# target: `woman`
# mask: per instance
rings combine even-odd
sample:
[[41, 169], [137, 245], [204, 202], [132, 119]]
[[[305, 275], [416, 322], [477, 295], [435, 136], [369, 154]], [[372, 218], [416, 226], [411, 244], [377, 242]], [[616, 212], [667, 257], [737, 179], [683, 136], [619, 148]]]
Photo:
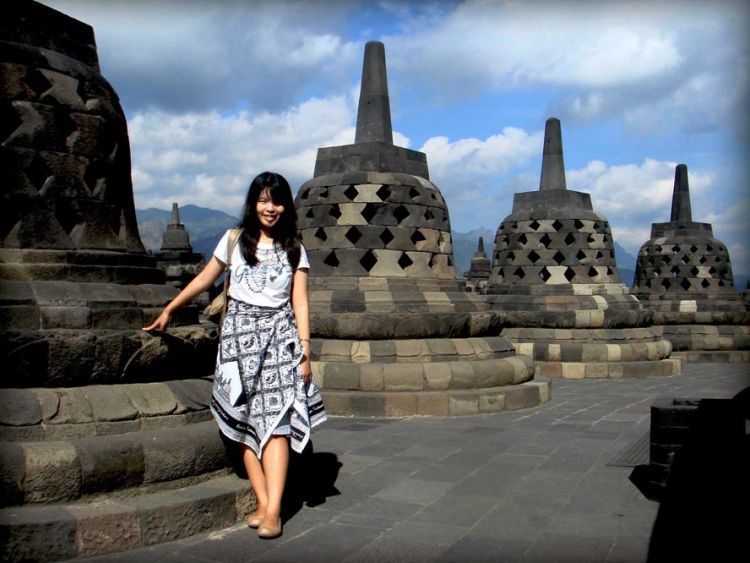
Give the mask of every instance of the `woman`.
[[249, 526], [257, 529], [261, 538], [274, 538], [281, 534], [281, 502], [288, 467], [289, 445], [300, 454], [308, 442], [311, 429], [324, 421], [326, 417], [319, 391], [311, 380], [308, 281], [309, 261], [297, 233], [295, 209], [289, 184], [280, 174], [265, 172], [256, 177], [249, 186], [238, 236], [231, 237], [233, 230], [228, 230], [218, 244], [210, 261], [197, 277], [172, 301], [146, 330], [165, 331], [174, 311], [190, 302], [213, 284], [229, 264], [228, 308], [223, 320], [211, 405], [211, 410], [223, 434], [241, 445], [243, 461], [258, 501], [257, 510], [246, 519]]

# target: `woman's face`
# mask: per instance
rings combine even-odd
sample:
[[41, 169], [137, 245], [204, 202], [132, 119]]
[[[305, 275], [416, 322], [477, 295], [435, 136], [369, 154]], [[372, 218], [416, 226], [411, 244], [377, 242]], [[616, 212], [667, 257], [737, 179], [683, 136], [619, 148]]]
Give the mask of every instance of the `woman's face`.
[[268, 189], [263, 189], [258, 199], [256, 206], [256, 210], [259, 222], [263, 228], [269, 229], [276, 225], [284, 211], [284, 206], [274, 203]]

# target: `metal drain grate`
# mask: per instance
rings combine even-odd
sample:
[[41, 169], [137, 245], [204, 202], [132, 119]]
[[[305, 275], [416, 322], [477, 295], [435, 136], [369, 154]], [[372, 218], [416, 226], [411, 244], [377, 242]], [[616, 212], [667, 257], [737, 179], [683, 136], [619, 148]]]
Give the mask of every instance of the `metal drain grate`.
[[607, 463], [608, 466], [633, 467], [640, 465], [648, 465], [650, 462], [650, 432], [647, 431], [624, 449]]

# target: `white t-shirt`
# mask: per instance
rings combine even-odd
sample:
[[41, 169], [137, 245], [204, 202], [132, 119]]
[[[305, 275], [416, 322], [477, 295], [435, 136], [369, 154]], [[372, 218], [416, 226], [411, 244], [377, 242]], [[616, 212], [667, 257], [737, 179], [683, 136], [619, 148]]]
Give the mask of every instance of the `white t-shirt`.
[[[258, 243], [256, 254], [259, 263], [251, 267], [245, 261], [242, 255], [239, 240], [235, 245], [233, 250], [230, 267], [231, 278], [228, 293], [231, 298], [250, 304], [278, 308], [289, 302], [292, 279], [294, 274], [285, 252], [279, 244]], [[223, 263], [227, 264], [227, 241], [230, 231], [226, 231], [214, 251], [214, 256]], [[301, 245], [298, 269], [309, 269], [309, 262], [304, 246]]]

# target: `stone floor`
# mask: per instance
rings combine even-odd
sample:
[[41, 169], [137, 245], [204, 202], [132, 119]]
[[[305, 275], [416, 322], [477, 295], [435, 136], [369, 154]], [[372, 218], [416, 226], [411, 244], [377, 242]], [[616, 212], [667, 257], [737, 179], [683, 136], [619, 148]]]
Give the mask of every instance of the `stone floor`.
[[93, 561], [237, 562], [242, 561], [513, 561], [638, 562], [646, 559], [651, 530], [659, 505], [644, 498], [628, 479], [633, 467], [613, 465], [624, 458], [636, 459], [631, 464], [648, 462], [646, 448], [639, 453], [631, 448], [649, 429], [649, 406], [659, 396], [729, 398], [750, 384], [750, 364], [685, 364], [683, 376], [643, 379], [552, 381], [552, 402], [531, 410], [455, 418], [411, 418], [396, 420], [339, 418], [331, 420], [314, 435], [315, 452], [310, 458], [315, 470], [304, 477], [319, 496], [303, 506], [301, 499], [292, 499], [282, 538], [263, 541], [243, 525], [148, 548], [89, 559]]

